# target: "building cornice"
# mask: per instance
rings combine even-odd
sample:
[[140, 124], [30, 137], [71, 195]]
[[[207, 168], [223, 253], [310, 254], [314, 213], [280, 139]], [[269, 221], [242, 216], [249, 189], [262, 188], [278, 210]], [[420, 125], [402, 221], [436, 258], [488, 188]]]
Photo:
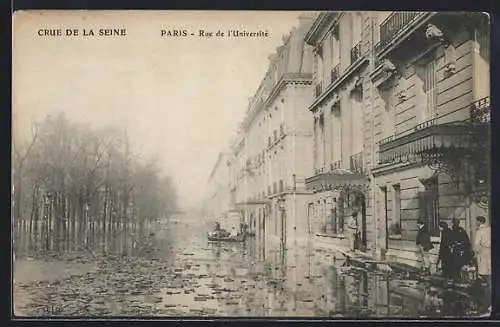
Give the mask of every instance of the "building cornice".
[[242, 124], [243, 130], [246, 132], [251, 125], [258, 113], [260, 113], [263, 109], [271, 104], [285, 87], [290, 84], [308, 85], [312, 85], [312, 74], [308, 73], [285, 73], [276, 84], [271, 91], [268, 97], [247, 116], [244, 120]]
[[316, 18], [308, 32], [306, 34], [304, 39], [305, 43], [313, 46], [322, 38], [323, 32], [329, 30], [330, 25], [333, 21], [337, 21], [343, 13], [333, 12], [323, 12]]
[[216, 163], [215, 163], [209, 176], [209, 180], [212, 180], [213, 177], [223, 158], [228, 156], [230, 154], [226, 152], [222, 152], [220, 153], [219, 154]]
[[391, 163], [383, 164], [379, 164], [375, 167], [371, 169], [371, 174], [372, 174], [374, 178], [385, 175], [410, 169], [415, 168], [417, 168], [425, 166], [425, 164], [420, 162], [417, 162], [413, 163], [396, 163], [398, 164]]
[[369, 62], [369, 59], [364, 54], [357, 62], [347, 68], [335, 82], [330, 84], [327, 88], [320, 96], [316, 98], [312, 104], [308, 109], [309, 111], [314, 112], [318, 109], [319, 105], [320, 105], [327, 99], [334, 94], [337, 89], [348, 81], [352, 75], [356, 73], [360, 68]]

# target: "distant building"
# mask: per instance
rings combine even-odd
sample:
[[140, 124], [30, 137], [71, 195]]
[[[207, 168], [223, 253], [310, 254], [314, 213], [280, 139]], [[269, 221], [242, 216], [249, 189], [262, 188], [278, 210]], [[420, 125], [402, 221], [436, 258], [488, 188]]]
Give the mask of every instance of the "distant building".
[[229, 209], [230, 203], [230, 169], [228, 165], [228, 159], [230, 158], [230, 154], [222, 151], [218, 156], [217, 160], [212, 170], [208, 180], [209, 188], [208, 198], [205, 201], [205, 210], [204, 214], [210, 219], [218, 220], [226, 215]]
[[312, 100], [312, 49], [304, 44], [303, 39], [313, 20], [312, 17], [302, 16], [298, 27], [292, 29], [289, 35], [283, 39], [283, 43], [270, 58], [269, 68], [256, 93], [250, 100], [247, 113], [241, 125], [241, 129], [233, 148], [233, 185], [235, 208], [243, 211], [250, 230], [255, 231], [259, 238], [284, 246], [287, 241], [301, 237], [305, 240], [308, 236], [307, 223], [304, 219], [310, 194], [305, 188], [305, 179], [312, 166], [312, 159], [308, 154], [312, 146], [312, 122], [308, 114], [304, 109]]

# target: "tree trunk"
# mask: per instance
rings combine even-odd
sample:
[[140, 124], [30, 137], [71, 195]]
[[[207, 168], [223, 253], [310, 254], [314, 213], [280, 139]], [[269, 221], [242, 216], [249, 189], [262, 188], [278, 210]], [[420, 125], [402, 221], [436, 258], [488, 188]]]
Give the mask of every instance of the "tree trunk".
[[102, 249], [103, 253], [106, 253], [106, 245], [107, 241], [106, 228], [107, 219], [106, 219], [108, 208], [108, 189], [106, 186], [103, 202], [102, 224]]

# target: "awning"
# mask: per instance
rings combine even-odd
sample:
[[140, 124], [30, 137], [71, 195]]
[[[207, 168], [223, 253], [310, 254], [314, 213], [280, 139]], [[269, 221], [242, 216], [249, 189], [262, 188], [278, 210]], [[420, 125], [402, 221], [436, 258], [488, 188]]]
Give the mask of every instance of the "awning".
[[334, 169], [327, 172], [320, 173], [306, 179], [306, 187], [314, 192], [318, 192], [332, 190], [341, 190], [347, 188], [355, 188], [360, 190], [364, 190], [368, 185], [368, 181], [367, 177], [364, 173], [354, 172], [344, 169]]
[[477, 147], [478, 143], [484, 142], [482, 137], [484, 130], [476, 125], [474, 129], [470, 124], [464, 123], [448, 124], [423, 126], [419, 128], [419, 126], [413, 131], [405, 135], [389, 138], [381, 141], [379, 148], [379, 163], [410, 162], [422, 160], [422, 156], [430, 154], [436, 154], [440, 152], [449, 150], [458, 151], [469, 151]]

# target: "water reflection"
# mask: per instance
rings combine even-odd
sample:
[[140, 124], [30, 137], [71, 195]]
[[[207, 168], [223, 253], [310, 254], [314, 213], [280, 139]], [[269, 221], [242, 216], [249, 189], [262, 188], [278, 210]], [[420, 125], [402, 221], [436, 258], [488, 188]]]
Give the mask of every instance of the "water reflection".
[[412, 279], [397, 273], [389, 275], [375, 272], [347, 264], [339, 255], [315, 251], [310, 243], [299, 245], [283, 250], [278, 247], [265, 249], [261, 237], [250, 238], [244, 243], [211, 243], [206, 240], [204, 229], [192, 226], [187, 228], [191, 233], [187, 238], [184, 224], [180, 224], [173, 228], [170, 235], [177, 253], [176, 265], [184, 264], [183, 278], [187, 275], [186, 282], [198, 278], [191, 293], [172, 294], [172, 290], [166, 289], [162, 291], [164, 305], [178, 306], [185, 314], [203, 314], [227, 316], [318, 316], [341, 317], [460, 317], [472, 315], [486, 305], [474, 301], [482, 288], [478, 286], [474, 294], [472, 289], [462, 290], [454, 285], [437, 285], [427, 281]]

